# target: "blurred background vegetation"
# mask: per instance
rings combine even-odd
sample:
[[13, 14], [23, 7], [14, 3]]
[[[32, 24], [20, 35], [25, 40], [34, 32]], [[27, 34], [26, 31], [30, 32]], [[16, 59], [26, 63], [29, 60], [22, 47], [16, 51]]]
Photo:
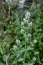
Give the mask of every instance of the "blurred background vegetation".
[[0, 3], [0, 65], [43, 65], [43, 3], [42, 2], [38, 3], [34, 2], [30, 3], [32, 2], [27, 2], [26, 4], [26, 1], [24, 5], [23, 8], [19, 8], [18, 4], [12, 3], [14, 2], [10, 3], [11, 2], [6, 3], [2, 2], [4, 3]]

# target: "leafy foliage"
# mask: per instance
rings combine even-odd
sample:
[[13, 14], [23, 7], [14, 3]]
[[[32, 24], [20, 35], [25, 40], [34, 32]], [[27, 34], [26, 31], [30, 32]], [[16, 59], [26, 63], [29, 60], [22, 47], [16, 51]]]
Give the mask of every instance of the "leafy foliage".
[[[43, 65], [43, 8], [41, 4], [40, 7], [34, 11], [29, 11], [25, 13], [23, 13], [25, 12], [20, 10], [16, 11], [18, 10], [12, 10], [11, 8], [11, 15], [9, 15], [10, 11], [9, 6], [5, 6], [8, 8], [4, 9], [6, 8], [2, 8], [2, 10], [0, 10], [0, 65]], [[6, 10], [9, 10], [7, 14]]]

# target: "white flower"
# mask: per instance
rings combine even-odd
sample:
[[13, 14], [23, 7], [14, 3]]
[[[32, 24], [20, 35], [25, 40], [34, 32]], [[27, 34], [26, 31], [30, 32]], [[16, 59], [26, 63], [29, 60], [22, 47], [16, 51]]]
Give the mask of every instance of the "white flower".
[[24, 24], [28, 24], [28, 19], [23, 18]]
[[24, 25], [24, 22], [21, 22], [21, 25]]
[[16, 39], [16, 43], [19, 44], [20, 44], [20, 40], [18, 39]]
[[22, 21], [24, 21], [24, 23], [28, 24], [28, 20], [26, 19]]
[[30, 12], [27, 11], [25, 15], [25, 19], [29, 19], [30, 17]]
[[19, 32], [24, 33], [24, 29], [20, 29], [22, 30]]
[[26, 15], [29, 16], [30, 16], [30, 12], [26, 11]]
[[24, 19], [23, 17], [23, 21], [26, 21], [25, 17]]
[[36, 61], [36, 57], [33, 57], [33, 61]]
[[12, 21], [10, 21], [10, 24], [12, 24]]
[[14, 44], [13, 49], [17, 49], [17, 46], [15, 45]]
[[34, 24], [31, 22], [28, 24], [31, 26]]
[[29, 32], [28, 37], [31, 37], [31, 34]]
[[23, 21], [28, 23], [28, 22], [30, 19], [29, 20], [30, 16], [30, 12], [26, 11], [25, 14], [25, 18], [23, 18]]
[[37, 40], [35, 39], [34, 38], [33, 43], [37, 43]]

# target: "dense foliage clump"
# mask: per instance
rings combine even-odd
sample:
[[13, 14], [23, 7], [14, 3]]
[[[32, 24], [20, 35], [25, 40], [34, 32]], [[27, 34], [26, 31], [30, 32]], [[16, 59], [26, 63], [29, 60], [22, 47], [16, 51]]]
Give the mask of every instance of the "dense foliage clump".
[[2, 5], [0, 9], [1, 9], [0, 12], [0, 65], [43, 65], [43, 8], [41, 4], [39, 8], [38, 6], [38, 9], [30, 11], [30, 10], [25, 13], [24, 14], [24, 10], [20, 11], [22, 10], [16, 10], [10, 7], [10, 5], [8, 6], [9, 5], [5, 6], [3, 7]]

